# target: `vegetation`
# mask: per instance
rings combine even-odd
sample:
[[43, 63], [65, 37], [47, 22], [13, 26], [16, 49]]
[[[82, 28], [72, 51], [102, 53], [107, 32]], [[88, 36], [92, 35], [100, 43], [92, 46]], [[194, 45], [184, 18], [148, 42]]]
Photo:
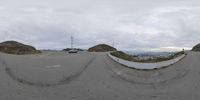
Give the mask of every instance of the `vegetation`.
[[132, 56], [129, 55], [121, 51], [114, 51], [116, 52], [112, 52], [111, 55], [112, 55], [119, 58], [130, 61], [132, 61]]
[[139, 56], [135, 56], [129, 55], [121, 51], [115, 51], [117, 52], [112, 52], [111, 55], [112, 55], [119, 58], [130, 61], [139, 62], [146, 63], [159, 62], [173, 59], [183, 54], [185, 54], [185, 52], [183, 51], [175, 53], [172, 55], [165, 57], [157, 57], [146, 59], [139, 59]]
[[112, 51], [116, 51], [117, 49], [113, 47], [106, 44], [101, 44], [97, 45], [88, 49], [89, 52], [105, 52]]

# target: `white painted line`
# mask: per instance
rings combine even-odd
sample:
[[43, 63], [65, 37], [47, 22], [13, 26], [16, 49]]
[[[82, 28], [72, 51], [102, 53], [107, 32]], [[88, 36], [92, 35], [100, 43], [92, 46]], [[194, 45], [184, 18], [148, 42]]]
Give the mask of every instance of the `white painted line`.
[[54, 65], [50, 66], [45, 66], [45, 68], [57, 68], [62, 66], [60, 65]]

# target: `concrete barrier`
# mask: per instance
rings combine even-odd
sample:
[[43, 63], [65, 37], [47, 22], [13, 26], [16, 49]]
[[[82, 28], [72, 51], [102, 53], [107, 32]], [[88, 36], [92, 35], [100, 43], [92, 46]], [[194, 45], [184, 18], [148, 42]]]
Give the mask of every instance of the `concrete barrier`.
[[113, 56], [109, 53], [108, 56], [115, 61], [119, 63], [128, 67], [137, 69], [146, 70], [157, 69], [168, 66], [172, 65], [184, 58], [186, 55], [184, 54], [173, 59], [165, 61], [158, 62], [152, 63], [144, 63], [129, 61], [123, 59]]

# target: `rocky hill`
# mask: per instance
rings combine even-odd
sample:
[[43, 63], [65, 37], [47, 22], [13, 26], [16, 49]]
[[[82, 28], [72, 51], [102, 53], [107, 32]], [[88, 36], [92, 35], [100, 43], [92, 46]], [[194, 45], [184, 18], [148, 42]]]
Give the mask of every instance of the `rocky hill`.
[[200, 44], [197, 44], [197, 45], [193, 47], [192, 51], [200, 51]]
[[101, 44], [97, 45], [88, 49], [89, 52], [104, 52], [113, 51], [117, 51], [117, 49], [113, 47], [106, 44]]
[[2, 52], [10, 54], [24, 55], [25, 54], [33, 54], [40, 53], [40, 51], [36, 50], [34, 47], [27, 45], [14, 41], [7, 41], [0, 43], [0, 52]]

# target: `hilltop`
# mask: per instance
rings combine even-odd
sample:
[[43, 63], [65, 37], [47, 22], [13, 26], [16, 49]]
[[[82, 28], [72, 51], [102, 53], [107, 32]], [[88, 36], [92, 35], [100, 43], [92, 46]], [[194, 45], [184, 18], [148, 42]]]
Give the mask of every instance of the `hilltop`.
[[117, 49], [113, 47], [106, 44], [101, 44], [97, 45], [88, 49], [89, 52], [104, 52], [113, 51], [117, 51]]
[[197, 45], [193, 47], [192, 51], [200, 51], [200, 43], [198, 44]]
[[10, 54], [24, 55], [25, 54], [33, 54], [40, 53], [40, 51], [36, 50], [34, 47], [27, 45], [14, 41], [7, 41], [0, 43], [0, 52], [2, 52]]

